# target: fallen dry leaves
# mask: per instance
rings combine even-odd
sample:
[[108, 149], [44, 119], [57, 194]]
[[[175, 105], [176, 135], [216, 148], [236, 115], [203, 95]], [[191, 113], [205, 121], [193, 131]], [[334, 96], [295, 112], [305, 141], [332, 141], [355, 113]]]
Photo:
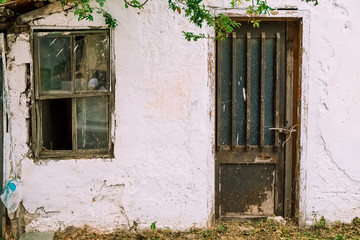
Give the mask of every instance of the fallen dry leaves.
[[268, 240], [275, 239], [286, 239], [284, 240], [301, 239], [307, 240], [314, 239], [326, 239], [343, 240], [347, 239], [360, 240], [360, 218], [355, 218], [351, 224], [338, 223], [331, 225], [324, 224], [302, 229], [293, 223], [289, 222], [285, 224], [280, 224], [272, 220], [244, 222], [228, 222], [218, 223], [211, 229], [193, 229], [181, 232], [168, 229], [143, 230], [131, 231], [120, 230], [115, 232], [106, 234], [98, 232], [94, 229], [87, 226], [83, 228], [68, 228], [64, 231], [57, 232], [55, 235], [55, 240], [86, 240], [90, 239], [97, 240], [123, 240], [128, 239], [141, 240], [150, 239], [154, 240], [193, 239], [232, 239], [236, 240], [249, 239], [264, 239]]

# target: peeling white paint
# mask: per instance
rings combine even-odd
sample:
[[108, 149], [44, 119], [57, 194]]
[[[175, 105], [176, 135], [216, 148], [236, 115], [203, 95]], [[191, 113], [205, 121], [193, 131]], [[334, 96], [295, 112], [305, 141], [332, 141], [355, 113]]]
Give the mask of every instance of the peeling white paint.
[[[110, 0], [106, 3], [109, 10], [119, 21], [119, 26], [113, 33], [115, 52], [116, 97], [113, 129], [114, 159], [46, 160], [35, 163], [31, 157], [28, 141], [29, 96], [25, 92], [27, 67], [32, 65], [29, 34], [7, 34], [7, 40], [9, 45], [6, 90], [6, 111], [10, 117], [9, 133], [4, 133], [5, 143], [5, 177], [15, 173], [21, 177], [24, 188], [24, 207], [26, 211], [27, 231], [45, 231], [63, 229], [70, 225], [80, 227], [87, 224], [104, 231], [130, 227], [135, 224], [145, 229], [155, 220], [160, 228], [167, 226], [173, 229], [183, 229], [208, 226], [214, 213], [214, 143], [215, 109], [215, 80], [213, 75], [214, 63], [214, 44], [211, 39], [190, 43], [184, 40], [181, 31], [199, 31], [182, 16], [169, 11], [165, 1], [150, 2], [143, 11], [127, 9], [117, 1]], [[300, 187], [300, 222], [313, 225], [314, 216], [323, 216], [330, 221], [340, 220], [349, 222], [360, 213], [360, 174], [360, 156], [358, 152], [360, 112], [360, 70], [358, 66], [360, 26], [358, 16], [359, 8], [357, 0], [350, 0], [340, 4], [336, 0], [320, 2], [320, 8], [295, 0], [273, 0], [275, 8], [297, 7], [298, 11], [278, 11], [276, 17], [303, 18], [303, 48], [301, 121]], [[72, 14], [60, 12], [29, 22], [33, 27], [56, 28], [99, 26], [104, 27], [103, 20], [97, 16], [95, 22], [78, 21]], [[245, 9], [229, 9], [227, 1], [209, 0], [208, 4], [214, 7], [214, 15], [223, 12], [233, 16], [244, 16]], [[203, 31], [213, 36], [213, 31], [206, 27]], [[246, 102], [246, 91], [243, 87], [243, 97]]]

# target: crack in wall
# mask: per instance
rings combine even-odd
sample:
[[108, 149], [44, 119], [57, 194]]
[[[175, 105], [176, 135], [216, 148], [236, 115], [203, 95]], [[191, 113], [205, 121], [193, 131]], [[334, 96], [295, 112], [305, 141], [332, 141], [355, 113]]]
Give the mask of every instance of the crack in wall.
[[336, 1], [338, 0], [334, 0], [332, 4], [332, 7], [333, 5], [336, 9], [340, 10], [341, 15], [345, 16], [349, 16], [349, 12], [346, 7], [342, 4], [340, 4]]
[[346, 171], [339, 166], [339, 165], [334, 159], [330, 150], [327, 148], [326, 143], [326, 142], [323, 136], [320, 136], [320, 141], [321, 139], [320, 145], [321, 145], [323, 150], [325, 151], [326, 155], [332, 163], [336, 166], [337, 170], [341, 171], [348, 179], [354, 182], [359, 183], [360, 183], [360, 181], [352, 178]]

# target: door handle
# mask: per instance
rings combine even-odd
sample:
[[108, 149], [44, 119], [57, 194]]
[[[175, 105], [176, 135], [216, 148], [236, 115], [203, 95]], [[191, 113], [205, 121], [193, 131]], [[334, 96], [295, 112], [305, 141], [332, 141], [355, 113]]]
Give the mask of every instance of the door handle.
[[279, 131], [279, 133], [290, 134], [293, 132], [294, 132], [298, 131], [295, 129], [296, 125], [291, 128], [283, 127], [279, 127], [269, 128], [269, 130]]

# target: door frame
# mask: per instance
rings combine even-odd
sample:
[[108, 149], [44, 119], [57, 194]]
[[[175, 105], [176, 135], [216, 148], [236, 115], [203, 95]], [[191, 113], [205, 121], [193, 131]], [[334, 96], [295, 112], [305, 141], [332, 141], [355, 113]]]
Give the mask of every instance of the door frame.
[[[5, 91], [4, 87], [4, 83], [6, 80], [6, 69], [5, 38], [6, 36], [4, 32], [0, 32], [0, 50], [1, 58], [2, 62], [0, 64], [2, 64], [2, 70], [3, 70], [0, 74], [2, 74], [2, 77], [0, 77], [4, 81], [0, 81], [1, 86], [0, 87], [0, 114], [1, 118], [0, 123], [0, 135], [1, 133], [0, 142], [0, 183], [1, 189], [3, 189], [4, 183], [4, 120], [6, 119], [4, 115], [4, 99], [3, 99], [5, 95], [4, 92]], [[0, 236], [3, 240], [5, 236], [5, 226], [6, 222], [5, 218], [6, 210], [4, 205], [0, 200]]]
[[[301, 135], [303, 132], [301, 117], [303, 108], [302, 103], [302, 75], [304, 70], [302, 65], [303, 51], [303, 17], [295, 16], [289, 17], [285, 16], [283, 17], [272, 17], [256, 18], [262, 21], [280, 21], [286, 23], [286, 80], [287, 84], [286, 89], [288, 101], [293, 103], [288, 107], [292, 110], [286, 112], [286, 120], [297, 126], [297, 132], [291, 134], [292, 136], [285, 146], [285, 154], [288, 161], [285, 163], [284, 180], [284, 217], [288, 217], [301, 224], [302, 220], [304, 219], [299, 210], [301, 201], [300, 196], [300, 165]], [[215, 157], [216, 149], [213, 150], [215, 177], [214, 198], [215, 198], [214, 217], [215, 221], [220, 219], [219, 212], [219, 165]], [[209, 69], [209, 73], [212, 72], [215, 76], [213, 79], [216, 85], [216, 74], [214, 69], [216, 69], [216, 43], [213, 44], [214, 50], [212, 57], [215, 61], [214, 62], [213, 68]], [[231, 19], [238, 21], [249, 21], [249, 17], [243, 17], [236, 14], [232, 17], [230, 12]], [[215, 85], [213, 97], [215, 98], [214, 106], [215, 113], [216, 99], [216, 87]], [[214, 142], [216, 147], [216, 122], [214, 126], [215, 131], [214, 136]]]

